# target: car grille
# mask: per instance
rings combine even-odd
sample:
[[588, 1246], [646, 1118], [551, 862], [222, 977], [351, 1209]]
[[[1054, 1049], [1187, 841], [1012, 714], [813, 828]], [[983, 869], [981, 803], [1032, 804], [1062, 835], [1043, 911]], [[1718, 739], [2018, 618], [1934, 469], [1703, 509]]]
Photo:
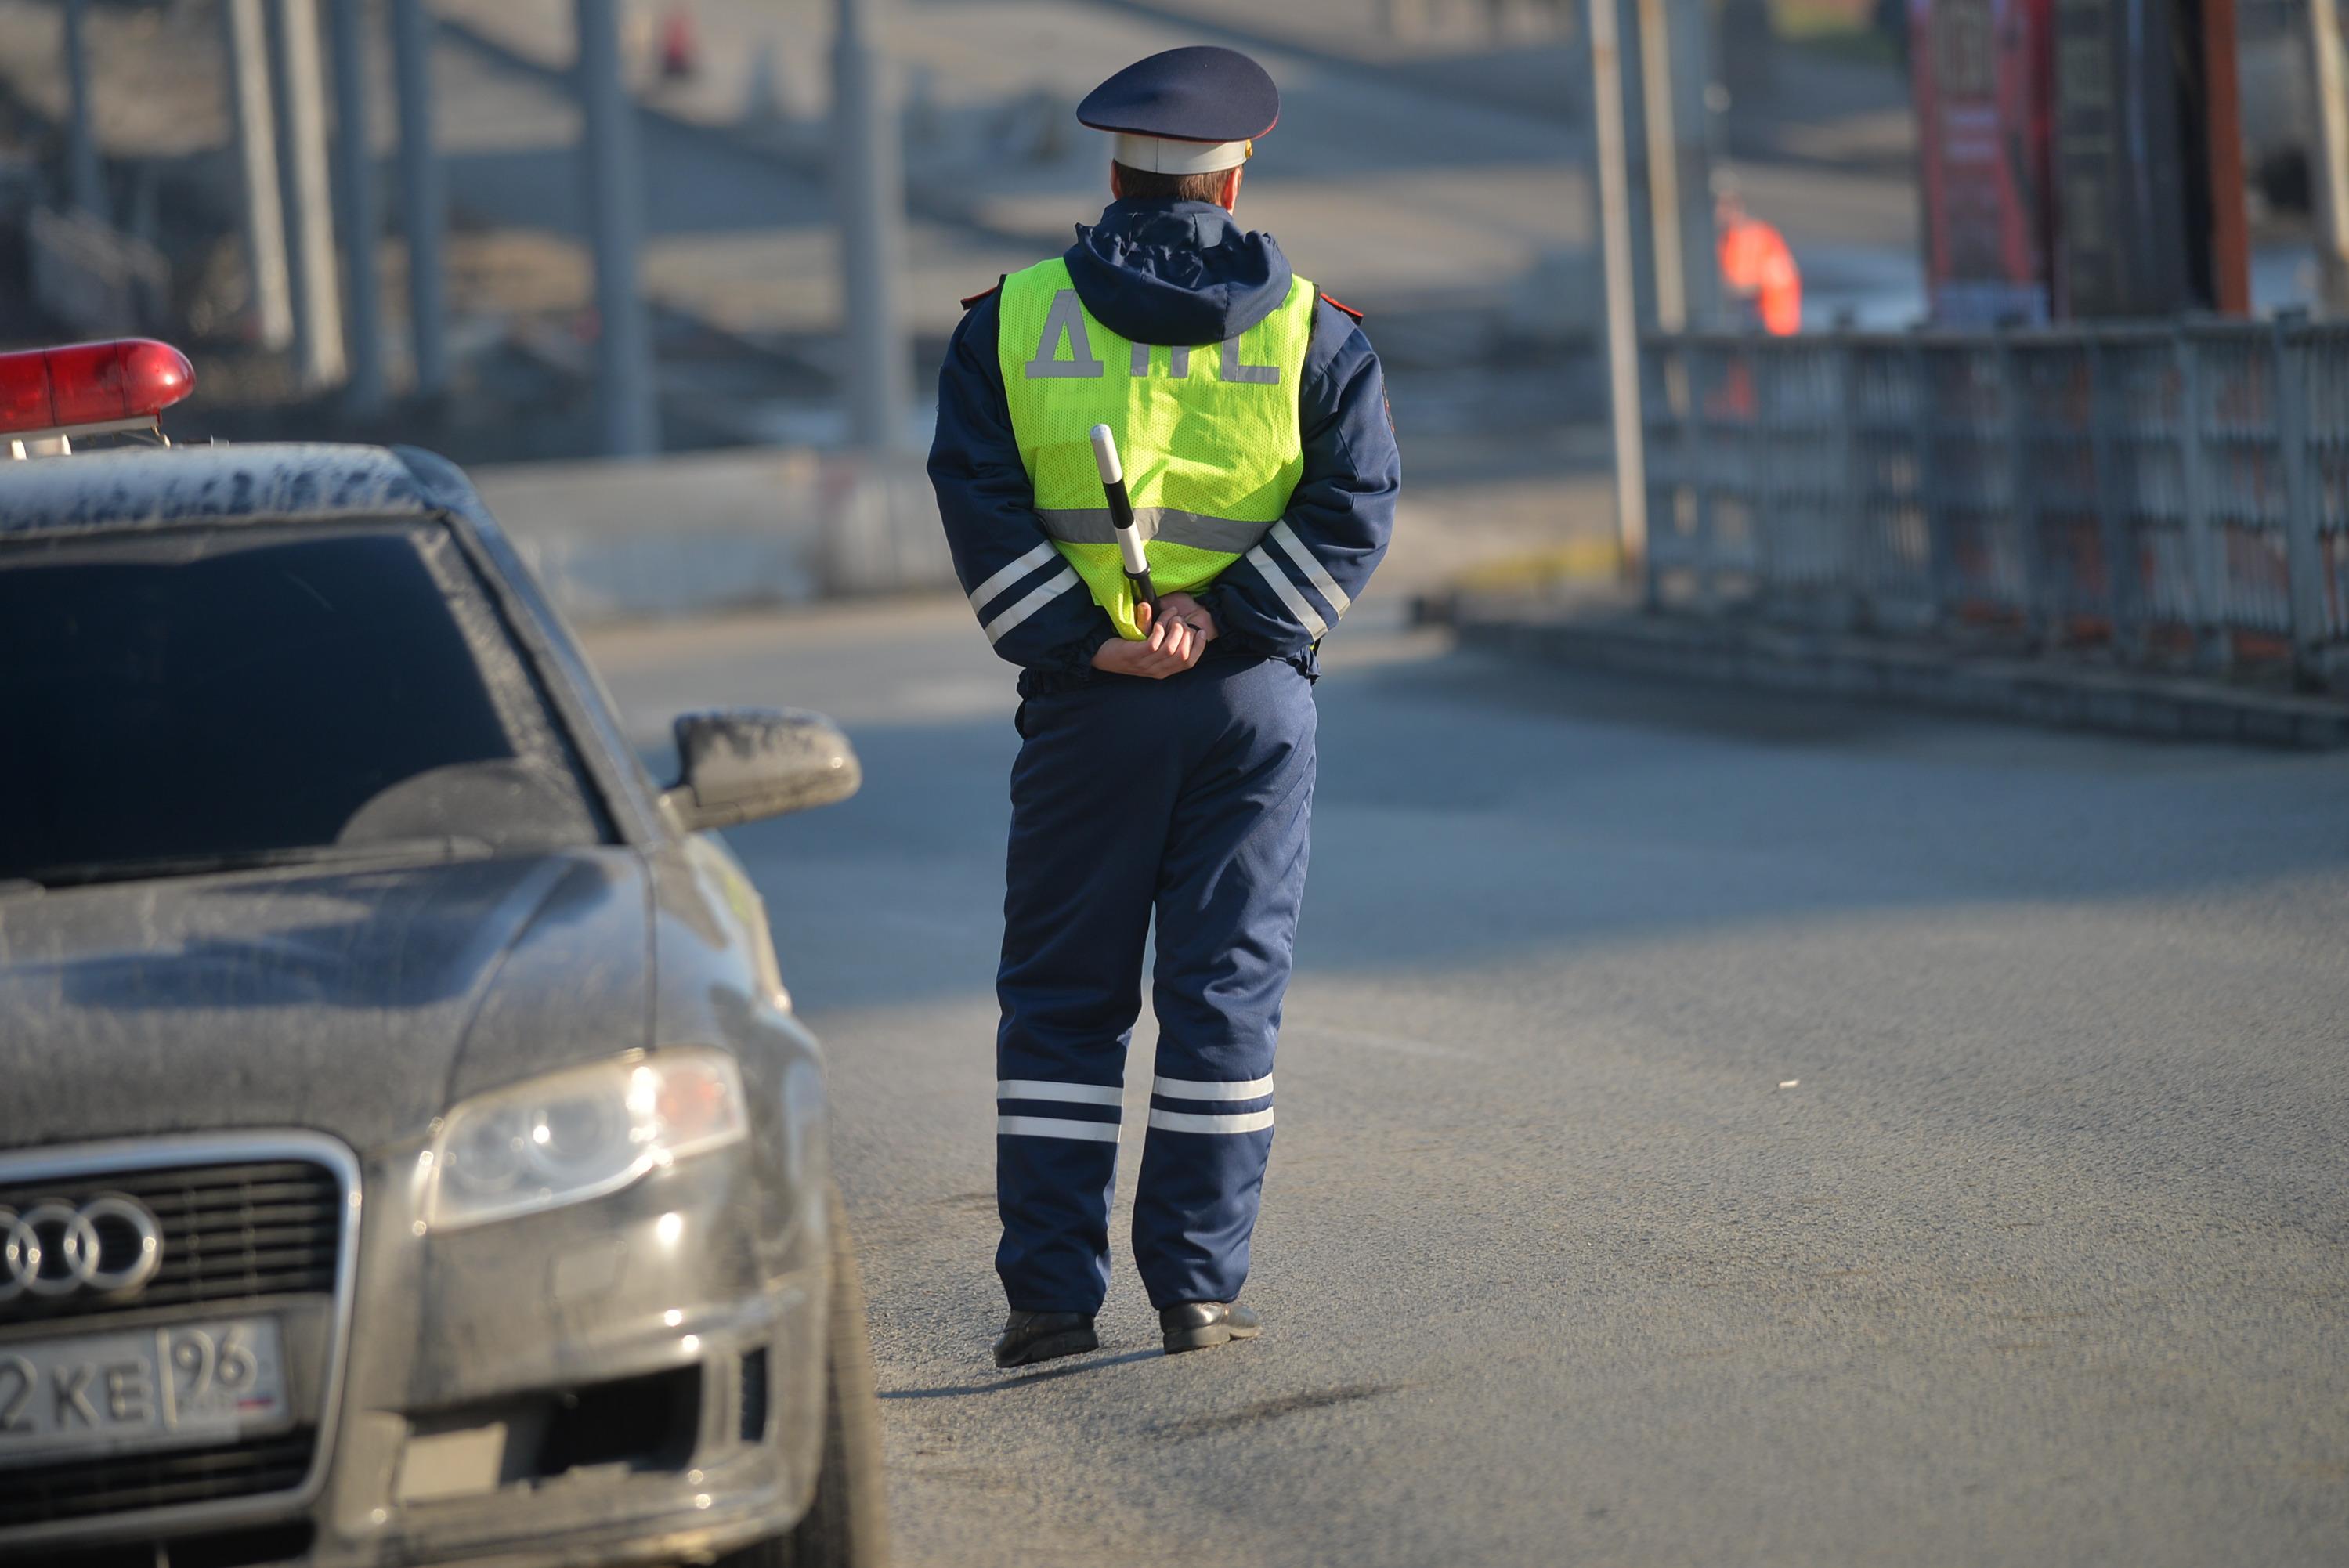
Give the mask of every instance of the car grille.
[[308, 1472], [315, 1448], [315, 1432], [306, 1429], [274, 1437], [214, 1447], [143, 1455], [78, 1459], [47, 1466], [0, 1470], [0, 1530], [288, 1491], [299, 1486]]
[[47, 1298], [26, 1295], [0, 1305], [0, 1326], [33, 1321], [92, 1318], [129, 1310], [332, 1291], [335, 1285], [345, 1205], [336, 1174], [322, 1166], [297, 1160], [129, 1171], [63, 1181], [35, 1181], [0, 1186], [0, 1206], [23, 1212], [40, 1200], [57, 1199], [74, 1204], [108, 1192], [134, 1198], [156, 1216], [162, 1236], [160, 1268], [144, 1288], [126, 1296]]

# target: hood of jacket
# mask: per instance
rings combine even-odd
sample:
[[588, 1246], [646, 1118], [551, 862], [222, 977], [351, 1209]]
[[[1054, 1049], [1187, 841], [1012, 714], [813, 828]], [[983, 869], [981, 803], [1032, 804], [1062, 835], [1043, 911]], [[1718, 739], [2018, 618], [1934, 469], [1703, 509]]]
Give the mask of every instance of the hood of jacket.
[[1119, 200], [1106, 208], [1098, 225], [1078, 225], [1077, 241], [1064, 254], [1076, 291], [1088, 311], [1109, 329], [1132, 341], [1158, 345], [1198, 346], [1227, 341], [1267, 318], [1286, 300], [1291, 285], [1291, 268], [1275, 241], [1268, 234], [1242, 231], [1225, 209], [1204, 201]]

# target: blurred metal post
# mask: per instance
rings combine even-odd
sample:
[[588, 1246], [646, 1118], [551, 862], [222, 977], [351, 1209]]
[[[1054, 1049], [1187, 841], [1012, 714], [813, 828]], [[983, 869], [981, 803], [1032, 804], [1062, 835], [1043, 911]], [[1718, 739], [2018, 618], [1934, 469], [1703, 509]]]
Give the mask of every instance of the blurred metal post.
[[1632, 263], [1631, 224], [1616, 0], [1589, 0], [1587, 9], [1591, 63], [1608, 352], [1619, 545], [1628, 566], [1642, 561], [1648, 545], [1642, 417]]
[[[1682, 360], [1689, 350], [1685, 343], [1658, 343], [1640, 355], [1640, 380], [1643, 391], [1652, 380], [1665, 389], [1657, 411], [1671, 420], [1669, 447], [1660, 438], [1649, 460], [1651, 472], [1643, 478], [1643, 500], [1651, 504], [1661, 489], [1670, 498], [1668, 504], [1677, 517], [1680, 497], [1688, 491], [1692, 468], [1693, 411], [1686, 393], [1687, 378]], [[1652, 542], [1637, 562], [1626, 562], [1627, 568], [1637, 573], [1642, 608], [1651, 612], [1662, 608], [1663, 568]]]
[[2302, 681], [2319, 685], [2323, 676], [2323, 650], [2326, 616], [2326, 590], [2321, 516], [2323, 502], [2311, 435], [2307, 352], [2301, 342], [2309, 331], [2303, 320], [2279, 320], [2271, 331], [2276, 442], [2284, 479], [2286, 563], [2294, 669]]
[[1712, 325], [1718, 298], [1710, 183], [1711, 143], [1705, 14], [1702, 5], [1671, 5], [1668, 0], [1636, 0], [1646, 163], [1656, 323], [1664, 332], [1681, 331], [1690, 325]]
[[1637, 0], [1650, 203], [1657, 324], [1667, 334], [1684, 330], [1689, 322], [1688, 294], [1683, 261], [1680, 157], [1676, 142], [1672, 41], [1664, 0]]
[[1683, 303], [1688, 320], [1702, 330], [1721, 325], [1717, 245], [1712, 183], [1719, 123], [1712, 101], [1713, 29], [1708, 5], [1671, 3], [1667, 0], [1671, 122], [1675, 145]]
[[292, 341], [293, 325], [288, 283], [263, 0], [223, 0], [222, 14], [229, 66], [233, 139], [240, 174], [240, 196], [251, 315], [254, 340], [266, 350], [282, 350]]
[[296, 373], [301, 385], [313, 389], [341, 382], [345, 365], [326, 141], [316, 0], [276, 0], [270, 53], [276, 108], [280, 190], [287, 233]]
[[105, 187], [94, 126], [94, 107], [85, 30], [88, 0], [65, 0], [63, 45], [68, 88], [68, 171], [71, 205], [102, 222], [109, 222]]
[[840, 248], [845, 323], [845, 375], [851, 439], [858, 447], [885, 450], [904, 444], [909, 400], [909, 371], [898, 275], [903, 246], [904, 191], [896, 119], [867, 32], [874, 0], [837, 0], [833, 65], [833, 197], [841, 227]]
[[2062, 624], [2062, 603], [2053, 583], [2031, 461], [2033, 399], [2029, 369], [2013, 331], [2002, 329], [1998, 335], [1998, 360], [2005, 449], [2005, 485], [2022, 580], [2021, 600], [2026, 634], [2036, 647], [2053, 647]]
[[2214, 519], [2205, 444], [2205, 408], [2209, 394], [2205, 385], [2202, 346], [2194, 335], [2181, 326], [2173, 331], [2173, 351], [2178, 393], [2178, 415], [2174, 438], [2178, 441], [2184, 507], [2183, 523], [2193, 599], [2191, 617], [2198, 665], [2209, 672], [2223, 673], [2229, 662], [2231, 640], [2228, 633], [2224, 595], [2226, 570], [2222, 525]]
[[336, 119], [335, 183], [340, 199], [338, 224], [345, 237], [347, 333], [349, 356], [348, 409], [366, 418], [381, 410], [385, 391], [377, 243], [378, 235], [365, 63], [367, 0], [333, 0], [333, 25], [330, 32]]
[[1829, 417], [1833, 419], [1831, 493], [1837, 499], [1834, 514], [1843, 521], [1837, 552], [1846, 577], [1842, 630], [1872, 626], [1874, 608], [1869, 590], [1873, 580], [1868, 547], [1871, 490], [1867, 467], [1868, 449], [1857, 430], [1862, 404], [1862, 377], [1857, 346], [1845, 337], [1832, 346], [1835, 406]]
[[1942, 494], [1940, 453], [1940, 404], [1933, 380], [1934, 362], [1924, 342], [1913, 339], [1903, 346], [1901, 363], [1912, 394], [1909, 413], [1918, 513], [1923, 525], [1930, 623], [1935, 631], [1943, 629], [1952, 618], [1958, 589], [1953, 549], [1947, 517], [1940, 504]]
[[1743, 369], [1749, 349], [1744, 342], [1717, 338], [1701, 341], [1687, 356], [1693, 443], [1687, 455], [1693, 483], [1693, 609], [1708, 616], [1720, 612], [1723, 573], [1720, 553], [1720, 500], [1732, 487], [1751, 518], [1743, 449], [1727, 429], [1734, 419], [1719, 418], [1711, 393], [1729, 385]]
[[2308, 53], [2316, 117], [2310, 154], [2321, 298], [2328, 315], [2349, 315], [2349, 63], [2344, 63], [2339, 12], [2334, 0], [2307, 0]]
[[422, 0], [389, 0], [398, 105], [402, 226], [408, 244], [408, 286], [416, 395], [428, 399], [440, 396], [448, 387], [444, 262], [446, 206], [443, 173], [433, 135], [430, 55], [433, 24]]
[[2130, 497], [2124, 495], [2122, 471], [2125, 415], [2112, 345], [2102, 335], [2091, 335], [2086, 345], [2089, 435], [2098, 533], [2113, 647], [2126, 659], [2135, 659], [2142, 651], [2141, 585], [2142, 571], [2137, 549], [2137, 521]]
[[[1640, 12], [1641, 0], [1614, 0], [1613, 12], [1618, 65], [1614, 74], [1622, 103], [1623, 149], [1631, 264], [1630, 271], [1635, 326], [1641, 335], [1660, 330], [1658, 284], [1660, 278], [1655, 245], [1657, 236], [1653, 212], [1645, 62]], [[1594, 148], [1597, 107], [1594, 97]]]
[[648, 325], [640, 291], [638, 270], [641, 190], [636, 142], [636, 108], [626, 88], [622, 60], [618, 0], [575, 0], [578, 57], [576, 88], [584, 116], [584, 170], [596, 318], [596, 388], [605, 451], [611, 456], [636, 457], [652, 454], [660, 447]]

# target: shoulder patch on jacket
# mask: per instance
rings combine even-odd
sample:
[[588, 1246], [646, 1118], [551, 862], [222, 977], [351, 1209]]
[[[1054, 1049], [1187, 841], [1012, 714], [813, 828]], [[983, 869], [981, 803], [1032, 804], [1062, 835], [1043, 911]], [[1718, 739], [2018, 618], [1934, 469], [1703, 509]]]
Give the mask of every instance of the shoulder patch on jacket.
[[999, 275], [998, 284], [971, 295], [962, 298], [959, 303], [962, 309], [968, 311], [988, 297], [999, 292], [1004, 285], [1005, 278]]
[[1350, 318], [1359, 325], [1364, 318], [1364, 313], [1348, 305], [1325, 292], [1319, 292], [1318, 297], [1322, 301]]

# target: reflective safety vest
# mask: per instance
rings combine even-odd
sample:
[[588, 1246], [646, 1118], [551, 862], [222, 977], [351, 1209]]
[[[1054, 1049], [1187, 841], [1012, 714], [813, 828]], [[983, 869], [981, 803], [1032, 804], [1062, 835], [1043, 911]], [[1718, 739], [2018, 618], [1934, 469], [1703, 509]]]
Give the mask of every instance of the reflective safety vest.
[[1782, 234], [1774, 225], [1746, 216], [1723, 226], [1718, 239], [1718, 263], [1722, 282], [1735, 305], [1752, 314], [1754, 323], [1775, 336], [1798, 334], [1801, 324], [1801, 284], [1797, 265]]
[[1141, 637], [1088, 434], [1104, 422], [1115, 434], [1138, 528], [1144, 535], [1154, 586], [1161, 593], [1196, 593], [1261, 541], [1282, 514], [1303, 469], [1299, 385], [1311, 332], [1316, 290], [1297, 277], [1281, 306], [1234, 340], [1195, 347], [1143, 345], [1117, 335], [1084, 309], [1063, 260], [1055, 258], [1008, 276], [1001, 289], [999, 352], [1015, 437], [1044, 528], [1125, 638]]

